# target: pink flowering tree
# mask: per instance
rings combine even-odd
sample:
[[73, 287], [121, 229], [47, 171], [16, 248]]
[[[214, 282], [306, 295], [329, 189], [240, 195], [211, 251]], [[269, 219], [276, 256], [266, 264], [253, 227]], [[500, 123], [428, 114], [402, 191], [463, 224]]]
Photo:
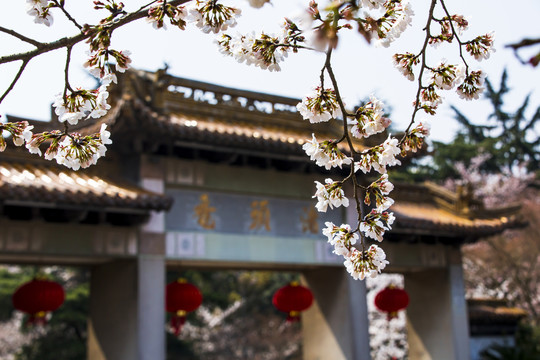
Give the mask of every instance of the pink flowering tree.
[[[26, 0], [29, 15], [39, 24], [52, 28], [56, 16], [66, 17], [76, 29], [76, 33], [69, 37], [59, 34], [57, 41], [42, 43], [13, 30], [0, 27], [1, 31], [31, 46], [31, 50], [0, 57], [0, 65], [18, 62], [20, 67], [12, 82], [0, 95], [0, 102], [9, 94], [32, 59], [53, 50], [65, 50], [65, 87], [60, 89], [53, 105], [63, 128], [49, 132], [32, 133], [32, 126], [25, 122], [1, 124], [1, 129], [11, 134], [14, 145], [24, 146], [31, 152], [74, 169], [84, 168], [94, 164], [106, 153], [106, 145], [111, 143], [110, 134], [104, 125], [98, 134], [82, 135], [71, 131], [72, 126], [104, 116], [109, 109], [107, 87], [117, 81], [117, 74], [129, 69], [132, 55], [127, 49], [116, 49], [111, 46], [111, 39], [118, 28], [135, 21], [146, 21], [155, 28], [175, 27], [182, 30], [198, 30], [214, 35], [220, 52], [242, 63], [270, 71], [279, 71], [282, 61], [300, 51], [312, 51], [321, 54], [321, 71], [313, 76], [313, 92], [305, 95], [297, 108], [303, 118], [312, 123], [335, 121], [344, 129], [337, 139], [318, 139], [316, 133], [304, 146], [307, 155], [319, 166], [329, 169], [337, 167], [350, 169], [348, 175], [341, 179], [326, 179], [324, 184], [316, 183], [317, 210], [322, 212], [353, 203], [358, 214], [356, 223], [339, 225], [327, 223], [323, 232], [334, 247], [334, 252], [344, 257], [344, 265], [355, 279], [377, 276], [388, 263], [384, 251], [376, 244], [369, 244], [368, 238], [380, 243], [395, 219], [389, 208], [394, 201], [388, 196], [394, 188], [387, 175], [388, 168], [401, 164], [399, 158], [422, 147], [430, 130], [423, 116], [435, 115], [446, 91], [455, 91], [466, 100], [476, 99], [483, 90], [484, 74], [474, 62], [487, 59], [492, 51], [493, 34], [475, 35], [464, 34], [469, 24], [464, 16], [453, 13], [444, 0], [431, 0], [426, 18], [417, 20], [425, 24], [417, 49], [393, 55], [396, 67], [408, 80], [416, 83], [416, 92], [410, 95], [413, 103], [409, 125], [399, 138], [390, 134], [381, 144], [367, 148], [359, 147], [364, 139], [385, 131], [391, 121], [383, 116], [384, 103], [372, 96], [369, 102], [357, 108], [347, 107], [340, 91], [340, 81], [333, 72], [333, 52], [339, 46], [348, 46], [339, 41], [343, 32], [358, 31], [360, 43], [388, 47], [407, 29], [413, 20], [412, 2], [408, 0], [342, 0], [326, 2], [321, 6], [313, 0], [307, 3], [303, 14], [295, 18], [284, 18], [280, 34], [256, 33], [233, 35], [227, 32], [236, 25], [241, 13], [236, 1], [232, 7], [221, 1], [154, 0], [139, 8], [130, 9], [124, 3], [113, 0], [93, 0], [93, 11], [100, 14], [101, 20], [93, 24], [74, 18], [69, 7], [81, 2], [58, 0]], [[70, 82], [71, 51], [76, 46], [88, 47], [88, 59], [84, 64], [90, 73], [101, 81], [96, 90], [79, 87]], [[437, 46], [452, 46], [458, 55], [455, 63], [434, 56]], [[251, 6], [264, 8], [270, 0], [249, 0]], [[0, 148], [7, 146], [4, 140]]]

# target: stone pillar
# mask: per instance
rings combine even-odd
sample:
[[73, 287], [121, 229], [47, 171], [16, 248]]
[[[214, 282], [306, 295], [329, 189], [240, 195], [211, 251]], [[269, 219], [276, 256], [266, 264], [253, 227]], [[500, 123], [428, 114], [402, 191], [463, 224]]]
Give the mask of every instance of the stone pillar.
[[116, 261], [94, 267], [91, 274], [89, 328], [88, 335], [88, 360], [165, 360], [165, 311], [164, 306], [165, 270], [163, 257], [141, 256], [139, 259]]
[[328, 268], [303, 272], [306, 285], [313, 291], [315, 301], [312, 307], [302, 314], [303, 346], [304, 360], [370, 360], [367, 307], [365, 282], [353, 280], [344, 268]]
[[137, 274], [137, 264], [135, 260], [108, 263], [94, 267], [91, 272], [90, 295], [90, 311], [88, 325], [88, 360], [94, 360], [137, 359], [137, 343], [138, 339], [137, 332], [138, 321], [137, 317], [138, 307]]
[[166, 321], [165, 300], [165, 262], [163, 256], [142, 255], [139, 259], [139, 279], [138, 296], [139, 300], [138, 307], [138, 349], [139, 355], [138, 360], [165, 360], [166, 356], [166, 340], [165, 325]]
[[407, 325], [409, 348], [409, 360], [469, 360], [469, 335], [467, 311], [464, 293], [464, 284], [459, 249], [448, 249], [448, 267], [405, 273], [405, 287], [410, 297], [410, 303], [407, 309]]

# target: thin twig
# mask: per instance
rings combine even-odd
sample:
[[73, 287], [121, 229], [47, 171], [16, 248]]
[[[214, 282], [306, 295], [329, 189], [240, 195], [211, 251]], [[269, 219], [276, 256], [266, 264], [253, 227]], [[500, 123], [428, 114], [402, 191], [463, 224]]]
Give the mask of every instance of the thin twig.
[[70, 21], [81, 31], [83, 31], [83, 27], [72, 17], [62, 4], [59, 3], [58, 0], [53, 0], [53, 2], [56, 6], [57, 7], [61, 9], [61, 10], [67, 18]]
[[17, 81], [18, 81], [30, 59], [28, 59], [23, 61], [19, 70], [8, 88], [0, 98], [0, 103], [2, 102], [9, 93], [14, 87]]
[[401, 143], [404, 141], [412, 126], [414, 124], [417, 112], [420, 110], [420, 98], [421, 92], [423, 88], [422, 81], [423, 74], [426, 67], [426, 50], [428, 46], [431, 35], [430, 29], [431, 23], [433, 19], [433, 15], [435, 7], [437, 0], [432, 0], [425, 29], [426, 35], [424, 43], [421, 52], [420, 50], [421, 58], [421, 66], [420, 71], [418, 77], [418, 88], [413, 112], [411, 118], [410, 122], [400, 142]]
[[464, 56], [463, 55], [463, 45], [465, 45], [465, 43], [461, 41], [455, 28], [452, 21], [451, 22], [451, 17], [449, 11], [448, 11], [445, 3], [444, 0], [440, 0], [443, 8], [449, 20], [448, 20], [453, 33], [453, 35], [456, 39], [459, 45], [459, 55], [466, 67], [466, 75], [469, 75], [469, 66]]
[[65, 48], [67, 49], [66, 61], [65, 65], [64, 74], [65, 83], [63, 97], [65, 102], [67, 91], [68, 90], [73, 93], [73, 90], [70, 85], [69, 80], [69, 67], [71, 59], [71, 55], [72, 47], [74, 46], [69, 46]]

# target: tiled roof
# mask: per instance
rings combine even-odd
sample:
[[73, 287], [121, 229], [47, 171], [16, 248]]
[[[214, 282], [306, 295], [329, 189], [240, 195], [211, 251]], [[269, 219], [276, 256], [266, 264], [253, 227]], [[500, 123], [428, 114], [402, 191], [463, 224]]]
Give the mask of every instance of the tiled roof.
[[97, 176], [85, 171], [74, 171], [64, 168], [48, 165], [0, 161], [0, 202], [7, 204], [40, 204], [50, 206], [59, 206], [66, 205], [78, 207], [124, 209], [157, 210], [167, 210], [172, 205], [172, 200], [165, 196], [153, 193], [137, 187], [113, 181]]
[[470, 219], [441, 208], [436, 205], [427, 203], [417, 203], [401, 201], [398, 200], [390, 209], [395, 213], [396, 219], [395, 229], [418, 229], [425, 232], [431, 232], [436, 231], [442, 234], [446, 233], [450, 233], [454, 235], [469, 235], [473, 234], [485, 236], [498, 233], [507, 228], [509, 228], [521, 225], [515, 216], [504, 216], [487, 219]]
[[472, 335], [495, 335], [499, 334], [508, 336], [514, 333], [520, 320], [527, 316], [527, 312], [522, 309], [508, 306], [505, 300], [499, 299], [468, 299], [467, 302], [470, 331]]
[[[342, 130], [340, 124], [328, 123], [312, 124], [301, 117], [294, 107], [300, 100], [222, 87], [205, 83], [172, 77], [167, 75], [158, 79], [152, 77], [156, 74], [139, 71], [129, 71], [120, 79], [116, 90], [111, 90], [112, 109], [107, 116], [96, 123], [80, 123], [80, 132], [98, 132], [101, 122], [107, 123], [111, 132], [117, 136], [122, 133], [135, 137], [134, 131], [144, 131], [145, 138], [141, 140], [157, 145], [212, 148], [217, 151], [221, 149], [253, 151], [271, 157], [277, 154], [292, 156], [304, 162], [309, 162], [301, 146], [312, 137], [312, 133], [316, 133], [319, 140], [335, 139], [340, 136]], [[349, 149], [345, 141], [340, 144], [343, 150]], [[360, 144], [356, 144], [358, 151], [365, 148]], [[164, 86], [158, 85], [162, 81], [169, 85]], [[174, 89], [182, 89], [186, 94]]]
[[311, 133], [303, 132], [297, 130], [267, 126], [263, 126], [241, 122], [228, 121], [224, 119], [214, 118], [210, 119], [199, 115], [185, 115], [181, 114], [161, 115], [147, 107], [142, 102], [134, 100], [133, 105], [137, 112], [139, 118], [148, 121], [150, 131], [161, 137], [163, 141], [183, 142], [193, 144], [202, 144], [210, 146], [227, 147], [238, 149], [249, 149], [263, 151], [272, 151], [305, 157], [302, 147], [306, 140], [311, 140]]

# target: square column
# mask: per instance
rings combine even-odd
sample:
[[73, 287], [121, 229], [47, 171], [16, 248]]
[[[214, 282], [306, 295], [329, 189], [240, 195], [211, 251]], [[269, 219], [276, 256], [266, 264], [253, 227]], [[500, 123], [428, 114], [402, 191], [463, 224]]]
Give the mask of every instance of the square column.
[[164, 302], [165, 280], [165, 267], [163, 257], [143, 255], [137, 259], [116, 261], [94, 267], [91, 273], [89, 329], [88, 334], [88, 360], [165, 360], [165, 311]]
[[407, 325], [409, 348], [409, 360], [469, 360], [469, 335], [468, 320], [465, 296], [463, 274], [461, 266], [461, 258], [459, 249], [453, 248], [448, 250], [448, 267], [405, 273], [405, 288], [410, 297], [410, 303], [407, 309]]
[[330, 359], [335, 360], [370, 360], [368, 320], [365, 282], [353, 280], [344, 268], [326, 268], [302, 273], [306, 284], [314, 294], [314, 302], [311, 308], [302, 313], [303, 346], [304, 360]]

